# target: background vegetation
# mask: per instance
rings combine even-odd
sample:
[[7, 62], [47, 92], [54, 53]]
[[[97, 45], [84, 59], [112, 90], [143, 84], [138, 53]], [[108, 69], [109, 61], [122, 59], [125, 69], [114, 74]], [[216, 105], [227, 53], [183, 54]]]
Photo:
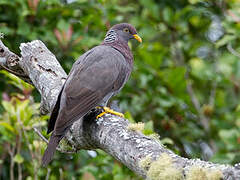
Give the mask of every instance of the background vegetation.
[[[156, 132], [160, 134], [162, 143], [181, 156], [192, 158], [199, 158], [215, 162], [233, 164], [240, 161], [240, 103], [240, 54], [239, 42], [240, 36], [240, 0], [217, 0], [213, 1], [195, 0], [121, 0], [76, 0], [61, 1], [55, 0], [0, 0], [0, 32], [4, 33], [3, 41], [12, 51], [19, 53], [19, 46], [21, 42], [26, 42], [36, 39], [41, 39], [56, 56], [68, 73], [75, 60], [86, 51], [102, 41], [107, 30], [111, 25], [122, 22], [129, 22], [135, 26], [143, 40], [141, 45], [131, 42], [135, 60], [134, 71], [128, 83], [119, 95], [115, 98], [119, 101], [121, 109], [131, 121], [146, 123], [146, 133]], [[48, 169], [40, 168], [41, 157], [46, 146], [34, 132], [32, 127], [38, 127], [45, 135], [46, 129], [47, 116], [40, 117], [38, 109], [40, 100], [39, 95], [34, 88], [24, 83], [14, 76], [1, 70], [0, 79], [0, 102], [0, 179], [84, 179], [112, 179], [117, 180], [140, 179], [125, 167], [102, 151], [91, 152], [83, 151], [73, 155], [57, 153], [52, 164]]]

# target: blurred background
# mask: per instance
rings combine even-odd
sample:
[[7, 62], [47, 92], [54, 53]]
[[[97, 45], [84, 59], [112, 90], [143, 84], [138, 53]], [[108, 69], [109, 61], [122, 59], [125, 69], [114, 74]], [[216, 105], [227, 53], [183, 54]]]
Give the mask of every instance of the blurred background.
[[[159, 134], [162, 143], [180, 156], [191, 158], [199, 158], [213, 162], [233, 164], [240, 161], [240, 50], [239, 46], [240, 32], [240, 0], [217, 0], [213, 1], [195, 0], [121, 0], [61, 0], [0, 0], [0, 33], [5, 36], [1, 39], [8, 48], [19, 55], [19, 43], [38, 39], [44, 42], [49, 49], [55, 54], [67, 73], [76, 59], [86, 51], [102, 41], [108, 28], [116, 23], [127, 22], [135, 26], [143, 40], [141, 46], [134, 41], [130, 43], [135, 59], [133, 73], [128, 83], [115, 99], [119, 101], [119, 106], [131, 122], [145, 122], [144, 134], [148, 135], [155, 132]], [[102, 151], [88, 152], [84, 150], [72, 155], [59, 153], [55, 155], [54, 160], [48, 168], [40, 168], [41, 157], [46, 145], [35, 133], [31, 127], [37, 127], [45, 136], [48, 116], [40, 116], [39, 111], [40, 96], [34, 88], [5, 71], [0, 71], [0, 179], [81, 179], [85, 180], [106, 179], [123, 180], [140, 179], [123, 165]]]

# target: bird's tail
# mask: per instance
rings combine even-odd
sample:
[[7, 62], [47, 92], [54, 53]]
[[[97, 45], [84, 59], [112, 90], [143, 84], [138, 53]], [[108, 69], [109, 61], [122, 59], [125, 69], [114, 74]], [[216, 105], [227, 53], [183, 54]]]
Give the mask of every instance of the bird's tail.
[[49, 164], [53, 157], [57, 147], [59, 143], [63, 136], [58, 136], [53, 134], [55, 133], [53, 132], [50, 138], [50, 141], [49, 141], [47, 149], [46, 149], [42, 158], [42, 166], [45, 167]]

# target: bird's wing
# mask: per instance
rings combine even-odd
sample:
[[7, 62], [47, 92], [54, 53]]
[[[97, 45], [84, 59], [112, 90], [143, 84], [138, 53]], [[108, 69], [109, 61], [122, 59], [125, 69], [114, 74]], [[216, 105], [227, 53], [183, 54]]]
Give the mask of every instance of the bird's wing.
[[73, 68], [68, 78], [62, 91], [59, 110], [55, 126], [55, 135], [63, 135], [68, 128], [72, 125], [74, 121], [83, 116], [101, 102], [101, 101], [107, 94], [115, 91], [122, 87], [123, 84], [127, 75], [128, 67], [125, 59], [121, 53], [114, 49], [110, 47], [104, 46], [99, 46], [91, 50], [93, 51], [84, 58], [85, 59], [75, 63]]
[[51, 116], [48, 122], [48, 127], [47, 134], [48, 134], [54, 130], [54, 126], [57, 118], [58, 116], [60, 106], [60, 102], [63, 89], [65, 84], [64, 84], [58, 96], [57, 101], [55, 105], [53, 110], [52, 111]]
[[[60, 91], [58, 96], [57, 101], [55, 104], [54, 109], [52, 111], [50, 118], [48, 122], [48, 127], [47, 134], [48, 134], [54, 130], [54, 128], [59, 112], [61, 99], [63, 90], [68, 79], [72, 73], [72, 70], [73, 72], [75, 68], [74, 68], [75, 66], [84, 67], [80, 64], [84, 64], [85, 61], [87, 56], [92, 53], [93, 49], [88, 51], [78, 58], [78, 60], [73, 64], [72, 69], [69, 74], [65, 82]], [[77, 68], [80, 69], [82, 68]]]

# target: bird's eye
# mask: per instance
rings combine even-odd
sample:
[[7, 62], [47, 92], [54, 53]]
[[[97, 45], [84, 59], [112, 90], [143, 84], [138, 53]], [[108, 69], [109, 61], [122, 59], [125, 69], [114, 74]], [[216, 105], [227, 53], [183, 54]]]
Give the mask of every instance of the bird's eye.
[[124, 28], [123, 30], [124, 32], [129, 33], [129, 29], [128, 28]]

